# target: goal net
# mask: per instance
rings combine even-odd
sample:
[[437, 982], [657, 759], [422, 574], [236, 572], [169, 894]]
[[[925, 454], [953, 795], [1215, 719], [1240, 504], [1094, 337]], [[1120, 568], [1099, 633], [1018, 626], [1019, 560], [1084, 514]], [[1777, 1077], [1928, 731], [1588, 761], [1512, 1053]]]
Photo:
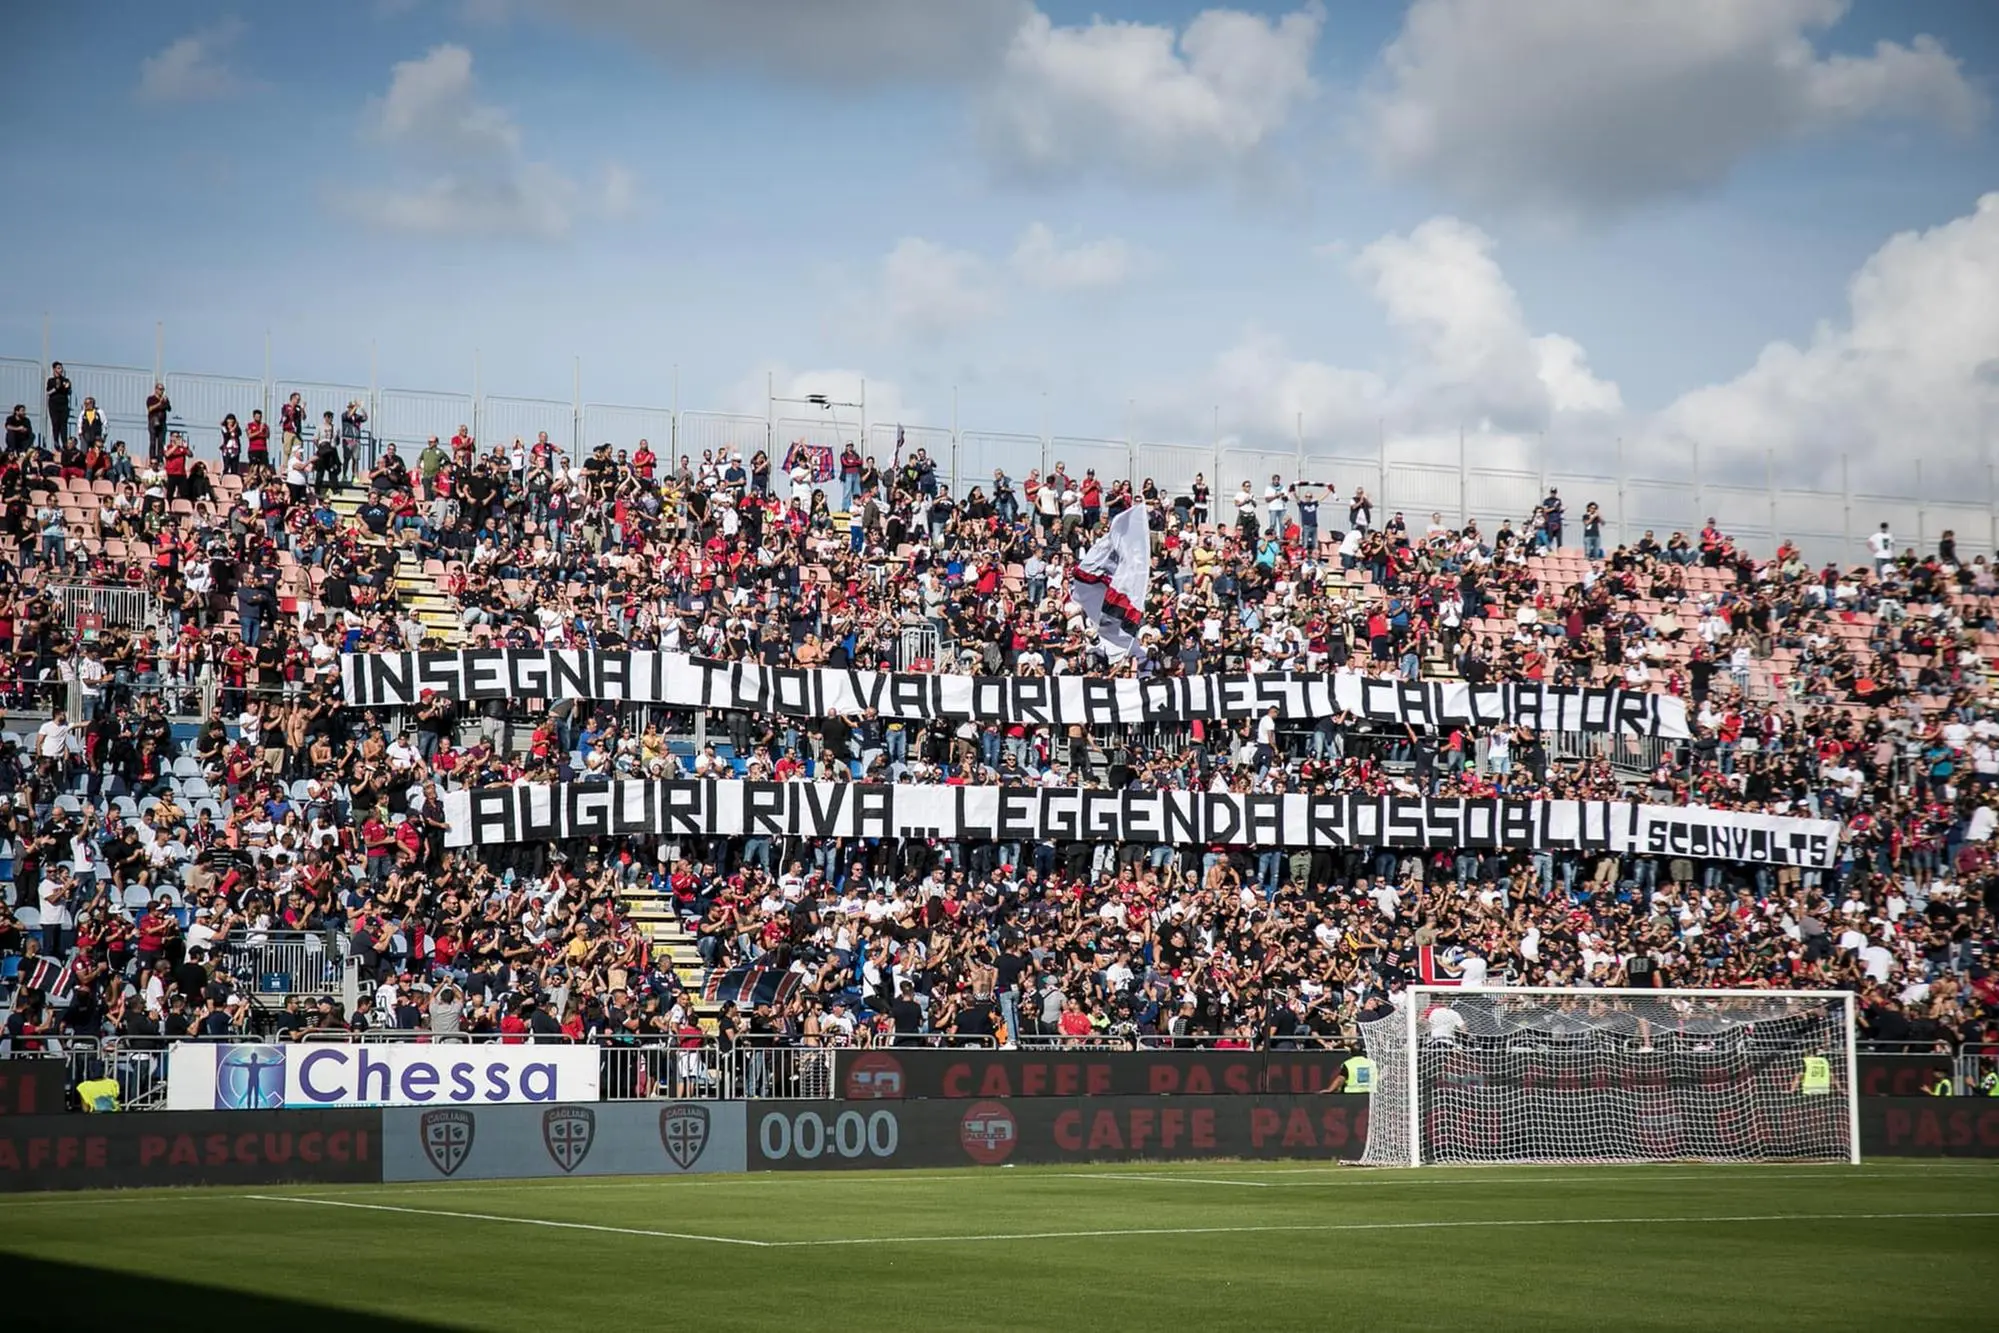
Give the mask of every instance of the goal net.
[[1852, 996], [1845, 993], [1412, 987], [1397, 998], [1394, 1013], [1361, 1026], [1367, 1056], [1376, 1066], [1364, 1163], [1372, 1165], [1451, 1163], [1590, 1163], [1662, 1161], [1859, 1160]]

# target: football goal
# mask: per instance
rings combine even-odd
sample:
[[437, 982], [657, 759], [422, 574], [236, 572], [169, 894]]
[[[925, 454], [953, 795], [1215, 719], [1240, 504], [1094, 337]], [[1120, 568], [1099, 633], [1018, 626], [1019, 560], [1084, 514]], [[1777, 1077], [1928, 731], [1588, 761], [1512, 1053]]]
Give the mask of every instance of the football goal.
[[1364, 1163], [1372, 1165], [1808, 1160], [1859, 1162], [1854, 996], [1844, 992], [1648, 990], [1411, 987], [1398, 997], [1393, 1013], [1362, 1025], [1365, 1052], [1376, 1068]]

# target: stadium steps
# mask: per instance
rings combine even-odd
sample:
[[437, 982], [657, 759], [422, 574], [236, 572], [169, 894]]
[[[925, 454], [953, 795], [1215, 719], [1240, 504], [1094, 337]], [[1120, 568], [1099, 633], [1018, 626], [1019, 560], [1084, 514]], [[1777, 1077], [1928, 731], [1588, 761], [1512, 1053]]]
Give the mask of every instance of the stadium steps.
[[[426, 637], [437, 640], [446, 648], [461, 646], [464, 633], [454, 602], [444, 591], [433, 574], [425, 570], [421, 561], [409, 553], [397, 564], [396, 598], [425, 629]], [[360, 486], [347, 486], [333, 496], [330, 505], [341, 521], [355, 519], [367, 494]], [[385, 539], [364, 535], [363, 540], [366, 545], [381, 545]]]
[[633, 921], [646, 931], [653, 944], [655, 957], [669, 963], [680, 983], [697, 997], [694, 1008], [704, 1028], [713, 1031], [721, 1005], [700, 998], [706, 971], [691, 936], [666, 898], [651, 893], [629, 892], [622, 895], [622, 906]]

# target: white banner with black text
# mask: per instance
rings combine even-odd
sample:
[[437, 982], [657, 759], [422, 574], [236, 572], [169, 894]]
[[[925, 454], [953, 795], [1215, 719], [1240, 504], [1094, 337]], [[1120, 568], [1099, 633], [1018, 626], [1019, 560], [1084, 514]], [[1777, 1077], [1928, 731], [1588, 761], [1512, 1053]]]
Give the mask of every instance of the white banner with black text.
[[1274, 708], [1283, 721], [1308, 721], [1334, 717], [1425, 729], [1510, 725], [1548, 732], [1593, 732], [1688, 739], [1686, 703], [1668, 695], [1608, 688], [1562, 688], [1530, 683], [1405, 682], [1351, 671], [1228, 674], [1136, 679], [1078, 676], [987, 676], [777, 667], [646, 650], [489, 649], [415, 653], [349, 654], [342, 661], [344, 699], [354, 707], [408, 706], [429, 693], [463, 704], [497, 700], [608, 700], [707, 709], [755, 711], [804, 718], [871, 711], [885, 718], [1039, 725], [1130, 725], [1258, 718]]
[[777, 783], [727, 779], [524, 784], [453, 791], [443, 795], [447, 847], [467, 847], [624, 836], [918, 839], [1012, 842], [1075, 841], [1331, 849], [1361, 847], [1488, 850], [1568, 850], [1726, 860], [1820, 869], [1836, 864], [1839, 823], [1716, 809], [1613, 802], [1236, 793], [815, 782]]

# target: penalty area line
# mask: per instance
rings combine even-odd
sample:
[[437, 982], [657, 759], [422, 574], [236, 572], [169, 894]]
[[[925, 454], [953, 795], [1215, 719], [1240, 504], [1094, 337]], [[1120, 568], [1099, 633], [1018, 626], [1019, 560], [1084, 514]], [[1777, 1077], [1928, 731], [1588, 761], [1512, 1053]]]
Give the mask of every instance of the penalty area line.
[[1999, 1218], [1999, 1211], [1839, 1213], [1518, 1219], [1491, 1219], [1305, 1224], [1284, 1224], [1106, 1229], [953, 1235], [830, 1238], [815, 1240], [762, 1242], [776, 1248], [905, 1244], [934, 1244], [1227, 1234], [1313, 1233], [1581, 1226], [1907, 1220], [1954, 1220]]
[[317, 1197], [278, 1196], [247, 1194], [239, 1197], [260, 1201], [505, 1224], [763, 1248], [770, 1247], [773, 1243], [751, 1239], [502, 1215], [368, 1203]]

